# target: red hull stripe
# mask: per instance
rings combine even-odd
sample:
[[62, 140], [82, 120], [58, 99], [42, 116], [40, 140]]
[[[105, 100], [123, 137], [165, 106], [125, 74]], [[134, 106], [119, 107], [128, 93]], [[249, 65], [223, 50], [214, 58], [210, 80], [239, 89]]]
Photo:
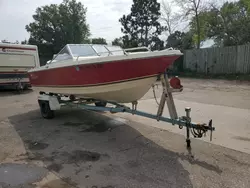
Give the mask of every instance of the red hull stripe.
[[65, 85], [61, 86], [55, 85], [34, 85], [32, 86], [39, 87], [61, 87], [65, 88], [70, 87], [91, 87], [98, 86], [109, 85], [114, 84], [127, 82], [132, 81], [139, 80], [147, 78], [155, 77], [158, 75], [150, 75], [152, 76], [142, 77], [137, 78], [133, 79], [123, 80], [113, 82], [105, 83], [98, 84], [86, 85]]
[[2, 48], [7, 49], [12, 49], [21, 50], [25, 50], [28, 51], [26, 50], [36, 51], [36, 49], [34, 48], [28, 48], [16, 47], [4, 46], [0, 46], [0, 48], [4, 49]]
[[99, 85], [103, 84], [112, 83], [130, 80], [144, 77], [148, 77], [153, 75], [157, 75], [164, 72], [180, 55], [175, 56], [167, 56], [155, 57], [144, 59], [118, 60], [116, 61], [97, 64], [83, 64], [66, 67], [61, 67], [49, 69], [43, 71], [29, 72], [29, 77], [32, 85], [37, 86], [56, 86], [60, 87], [67, 86], [65, 87], [76, 86], [84, 86]]

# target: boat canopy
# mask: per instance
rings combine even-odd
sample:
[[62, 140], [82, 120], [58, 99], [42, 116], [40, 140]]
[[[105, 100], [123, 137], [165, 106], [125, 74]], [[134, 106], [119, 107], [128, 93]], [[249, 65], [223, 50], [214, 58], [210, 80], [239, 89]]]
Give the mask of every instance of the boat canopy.
[[99, 56], [104, 57], [106, 56], [123, 55], [125, 54], [124, 50], [119, 46], [112, 46], [97, 44], [67, 44], [60, 52], [53, 57], [52, 61], [59, 61], [76, 58], [80, 57]]

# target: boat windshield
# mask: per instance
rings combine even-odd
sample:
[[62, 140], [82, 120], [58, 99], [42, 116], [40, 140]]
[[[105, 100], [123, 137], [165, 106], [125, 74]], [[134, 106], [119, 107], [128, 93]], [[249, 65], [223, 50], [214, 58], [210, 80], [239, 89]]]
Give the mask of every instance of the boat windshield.
[[113, 54], [111, 55], [124, 55], [124, 50], [119, 46], [106, 46], [108, 50]]
[[110, 53], [104, 45], [93, 45], [93, 47], [95, 50], [99, 55], [100, 56], [109, 56], [110, 54]]
[[111, 46], [96, 44], [68, 44], [70, 45], [66, 45], [58, 54], [54, 55], [53, 60], [49, 62], [56, 62], [64, 60], [73, 59], [73, 57], [77, 57], [96, 56], [107, 56], [120, 55], [124, 55], [124, 50], [119, 46]]
[[97, 56], [97, 54], [93, 48], [92, 49], [91, 45], [69, 45], [70, 51], [71, 49], [72, 54], [74, 57], [83, 56]]
[[97, 44], [90, 45], [82, 44], [83, 45], [79, 44], [81, 45], [69, 45], [70, 51], [71, 49], [72, 54], [74, 57], [83, 56], [103, 56], [120, 55], [124, 55], [124, 52], [122, 48], [118, 46], [109, 46]]
[[55, 54], [54, 60], [56, 61], [60, 61], [69, 59], [73, 59], [72, 58], [69, 51], [68, 50], [66, 46], [56, 55]]

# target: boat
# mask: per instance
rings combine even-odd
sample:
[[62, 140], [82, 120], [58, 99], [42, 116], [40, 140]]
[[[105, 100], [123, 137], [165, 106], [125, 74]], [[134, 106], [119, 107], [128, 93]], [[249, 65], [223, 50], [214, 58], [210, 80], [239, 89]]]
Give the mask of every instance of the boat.
[[19, 89], [26, 88], [30, 87], [30, 82], [28, 74], [28, 70], [35, 67], [39, 66], [39, 61], [38, 50], [37, 46], [33, 45], [14, 44], [6, 43], [0, 43], [0, 87], [3, 88], [12, 88]]
[[33, 68], [28, 71], [30, 81], [33, 89], [43, 92], [65, 95], [66, 96], [70, 95], [79, 98], [90, 98], [105, 101], [112, 101], [118, 103], [127, 103], [137, 101], [143, 97], [157, 80], [158, 75], [164, 73], [167, 68], [178, 58], [183, 55], [179, 50], [169, 49], [158, 51], [154, 51], [146, 50], [140, 51], [141, 48], [135, 49], [131, 52], [118, 46], [101, 45], [91, 44], [66, 44], [58, 54], [54, 55], [53, 59], [48, 61], [46, 65]]

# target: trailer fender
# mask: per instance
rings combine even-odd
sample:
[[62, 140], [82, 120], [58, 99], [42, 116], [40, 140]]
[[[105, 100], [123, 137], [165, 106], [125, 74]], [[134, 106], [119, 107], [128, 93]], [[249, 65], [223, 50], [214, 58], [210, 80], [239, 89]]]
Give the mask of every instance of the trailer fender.
[[58, 100], [58, 97], [56, 96], [43, 95], [39, 95], [38, 100], [39, 101], [48, 101], [49, 103], [50, 109], [53, 110], [60, 110], [61, 108], [61, 106]]

